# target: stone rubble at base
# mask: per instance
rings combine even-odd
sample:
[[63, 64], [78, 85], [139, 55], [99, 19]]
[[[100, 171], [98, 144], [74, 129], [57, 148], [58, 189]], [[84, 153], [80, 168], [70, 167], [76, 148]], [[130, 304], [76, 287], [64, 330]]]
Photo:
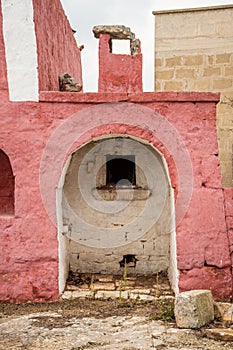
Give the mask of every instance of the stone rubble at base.
[[[206, 349], [213, 350], [232, 349], [232, 344], [233, 330], [221, 330], [221, 341], [215, 339], [220, 339], [215, 336], [217, 332], [216, 330], [210, 330], [202, 333], [188, 329], [176, 329], [172, 323], [164, 323], [161, 321], [148, 320], [145, 316], [114, 316], [101, 319], [97, 319], [93, 317], [86, 317], [82, 318], [74, 317], [64, 320], [62, 311], [60, 312], [44, 312], [15, 317], [6, 318], [2, 318], [0, 327], [0, 349], [8, 350], [22, 348], [29, 348], [33, 350], [45, 349], [50, 350], [65, 350], [84, 349], [107, 350], [164, 350], [187, 350]], [[208, 339], [205, 335], [209, 336], [213, 339]], [[223, 334], [227, 334], [226, 338]], [[4, 344], [4, 349], [1, 345]]]

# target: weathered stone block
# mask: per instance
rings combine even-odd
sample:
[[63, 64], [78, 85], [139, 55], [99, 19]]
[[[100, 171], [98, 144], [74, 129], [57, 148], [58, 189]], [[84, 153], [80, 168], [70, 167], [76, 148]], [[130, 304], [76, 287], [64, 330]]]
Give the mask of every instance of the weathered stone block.
[[111, 39], [126, 40], [134, 39], [135, 38], [135, 34], [131, 32], [130, 28], [123, 25], [97, 25], [93, 27], [93, 32], [95, 37], [98, 38], [100, 37], [100, 34], [109, 34], [111, 38]]
[[175, 315], [177, 326], [180, 328], [200, 328], [214, 319], [214, 309], [212, 296], [211, 291], [205, 290], [194, 290], [181, 293], [176, 297], [175, 304]]
[[196, 69], [188, 69], [178, 68], [180, 69], [176, 69], [176, 78], [194, 78], [195, 70]]
[[195, 56], [188, 56], [184, 57], [185, 65], [189, 66], [193, 66], [202, 65], [203, 63], [203, 59], [204, 59], [202, 55], [197, 55]]
[[213, 89], [220, 91], [225, 89], [233, 87], [232, 86], [232, 79], [220, 78], [221, 79], [217, 79], [213, 81]]
[[231, 66], [229, 67], [225, 67], [225, 76], [232, 76], [233, 74], [233, 67]]
[[219, 67], [210, 67], [205, 69], [204, 68], [203, 75], [204, 77], [217, 76], [219, 76], [221, 73], [221, 68]]
[[227, 324], [228, 326], [233, 324], [233, 304], [231, 304], [231, 305], [224, 313], [222, 317], [223, 320], [226, 326]]
[[157, 71], [156, 76], [157, 79], [165, 80], [169, 80], [173, 78], [173, 70], [164, 70], [160, 71]]
[[230, 62], [231, 54], [229, 53], [225, 53], [223, 54], [217, 54], [216, 57], [216, 62], [217, 64], [228, 63]]
[[128, 299], [129, 297], [129, 295], [127, 291], [97, 291], [95, 295], [95, 299]]
[[168, 81], [170, 82], [166, 82], [165, 85], [165, 90], [168, 91], [182, 91], [183, 89], [183, 85], [182, 81]]
[[172, 57], [166, 58], [166, 59], [165, 63], [166, 62], [165, 66], [168, 67], [181, 66], [182, 64], [182, 56], [174, 56], [176, 57]]
[[115, 284], [111, 282], [105, 282], [101, 283], [95, 282], [93, 285], [93, 290], [97, 291], [98, 290], [113, 291], [115, 290]]
[[163, 59], [161, 58], [156, 58], [155, 61], [155, 66], [157, 67], [161, 67], [163, 64]]

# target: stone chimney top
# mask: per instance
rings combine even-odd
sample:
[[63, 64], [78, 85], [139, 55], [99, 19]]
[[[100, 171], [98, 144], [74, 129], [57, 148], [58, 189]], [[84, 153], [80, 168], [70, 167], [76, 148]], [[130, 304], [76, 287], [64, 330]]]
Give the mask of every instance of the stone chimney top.
[[135, 39], [135, 34], [131, 32], [130, 28], [123, 25], [98, 25], [93, 27], [93, 31], [95, 38], [99, 38], [100, 36], [100, 34], [109, 34], [111, 39], [126, 40], [131, 40]]

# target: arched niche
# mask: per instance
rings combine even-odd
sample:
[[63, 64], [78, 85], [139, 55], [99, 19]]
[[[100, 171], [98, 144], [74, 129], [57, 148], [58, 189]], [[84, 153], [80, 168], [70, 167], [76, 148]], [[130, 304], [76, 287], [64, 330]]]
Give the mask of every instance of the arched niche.
[[73, 152], [64, 167], [58, 188], [57, 197], [58, 230], [59, 248], [59, 288], [61, 293], [64, 289], [69, 270], [73, 272], [121, 274], [123, 260], [130, 258], [127, 264], [128, 273], [140, 275], [157, 273], [163, 271], [168, 271], [173, 290], [177, 290], [177, 278], [174, 215], [174, 196], [165, 159], [162, 154], [151, 145], [138, 138], [127, 135], [119, 135], [97, 137]]
[[14, 177], [11, 165], [9, 158], [6, 153], [2, 150], [0, 148], [0, 216], [3, 216], [14, 215]]

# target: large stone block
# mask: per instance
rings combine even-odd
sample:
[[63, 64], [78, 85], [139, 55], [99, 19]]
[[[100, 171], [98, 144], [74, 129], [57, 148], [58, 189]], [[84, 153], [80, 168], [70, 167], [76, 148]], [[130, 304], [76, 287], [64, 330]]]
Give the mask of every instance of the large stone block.
[[177, 326], [180, 328], [194, 328], [192, 329], [200, 328], [214, 319], [214, 309], [212, 296], [211, 291], [205, 290], [194, 290], [181, 293], [176, 297], [175, 304], [175, 315]]

